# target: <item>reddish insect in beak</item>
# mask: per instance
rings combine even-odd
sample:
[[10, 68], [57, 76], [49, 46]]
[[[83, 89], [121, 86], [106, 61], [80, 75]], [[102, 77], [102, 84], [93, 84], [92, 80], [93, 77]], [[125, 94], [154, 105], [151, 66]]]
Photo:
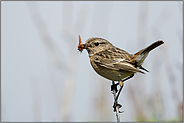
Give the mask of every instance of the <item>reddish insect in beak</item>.
[[84, 51], [82, 50], [87, 48], [87, 47], [84, 43], [83, 45], [83, 41], [82, 43], [81, 38], [79, 34], [79, 42], [78, 49], [80, 52]]

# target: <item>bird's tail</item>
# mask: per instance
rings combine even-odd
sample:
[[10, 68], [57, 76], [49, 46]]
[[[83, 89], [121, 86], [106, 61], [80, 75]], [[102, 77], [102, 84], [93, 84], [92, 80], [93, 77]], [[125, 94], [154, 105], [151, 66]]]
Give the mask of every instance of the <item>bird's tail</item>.
[[[136, 53], [136, 54], [138, 53], [139, 55], [140, 53], [142, 54], [142, 53], [144, 53], [144, 52], [150, 52], [152, 50], [157, 47], [164, 43], [163, 41], [157, 41], [155, 42], [149, 46], [145, 48], [143, 50], [141, 50], [142, 52], [139, 51], [139, 52]], [[140, 53], [139, 53], [140, 52]]]
[[133, 61], [136, 65], [136, 66], [141, 68], [142, 66], [141, 65], [147, 56], [150, 51], [164, 43], [164, 42], [160, 40], [158, 41], [157, 41], [145, 48], [139, 51], [133, 55], [132, 63]]

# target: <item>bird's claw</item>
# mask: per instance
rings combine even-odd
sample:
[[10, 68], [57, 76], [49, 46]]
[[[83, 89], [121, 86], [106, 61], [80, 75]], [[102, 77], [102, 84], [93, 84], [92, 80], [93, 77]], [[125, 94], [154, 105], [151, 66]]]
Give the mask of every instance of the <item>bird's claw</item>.
[[[120, 109], [122, 106], [122, 105], [116, 102], [116, 104], [115, 102], [113, 106], [114, 110], [112, 111], [116, 112], [116, 107], [118, 106]], [[119, 113], [123, 113], [124, 111], [123, 112], [119, 111]]]
[[125, 111], [119, 111], [119, 113], [123, 113]]

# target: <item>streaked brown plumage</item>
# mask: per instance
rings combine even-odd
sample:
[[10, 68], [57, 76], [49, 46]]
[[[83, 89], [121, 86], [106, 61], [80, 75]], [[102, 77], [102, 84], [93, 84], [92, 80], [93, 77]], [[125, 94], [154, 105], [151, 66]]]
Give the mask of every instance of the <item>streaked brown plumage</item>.
[[115, 81], [121, 81], [122, 79], [132, 75], [137, 72], [145, 74], [144, 73], [144, 72], [138, 69], [141, 69], [147, 71], [146, 69], [141, 66], [143, 62], [147, 56], [149, 52], [160, 45], [164, 43], [163, 41], [157, 41], [149, 46], [132, 55], [125, 51], [114, 46], [109, 42], [105, 39], [99, 38], [94, 37], [87, 40], [85, 44], [82, 44], [80, 37], [79, 40], [80, 43], [78, 47], [78, 50], [82, 52], [85, 48], [88, 52], [90, 58], [90, 62], [95, 71], [100, 75], [110, 80]]

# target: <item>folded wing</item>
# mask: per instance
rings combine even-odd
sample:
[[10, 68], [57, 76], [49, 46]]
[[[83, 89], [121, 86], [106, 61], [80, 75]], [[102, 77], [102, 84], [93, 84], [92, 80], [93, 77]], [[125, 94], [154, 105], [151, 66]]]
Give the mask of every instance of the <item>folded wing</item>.
[[141, 71], [135, 67], [127, 61], [124, 59], [103, 59], [99, 60], [99, 58], [93, 61], [95, 62], [95, 63], [103, 67], [110, 69], [116, 70], [120, 70], [134, 72], [139, 72], [144, 74], [145, 73]]

